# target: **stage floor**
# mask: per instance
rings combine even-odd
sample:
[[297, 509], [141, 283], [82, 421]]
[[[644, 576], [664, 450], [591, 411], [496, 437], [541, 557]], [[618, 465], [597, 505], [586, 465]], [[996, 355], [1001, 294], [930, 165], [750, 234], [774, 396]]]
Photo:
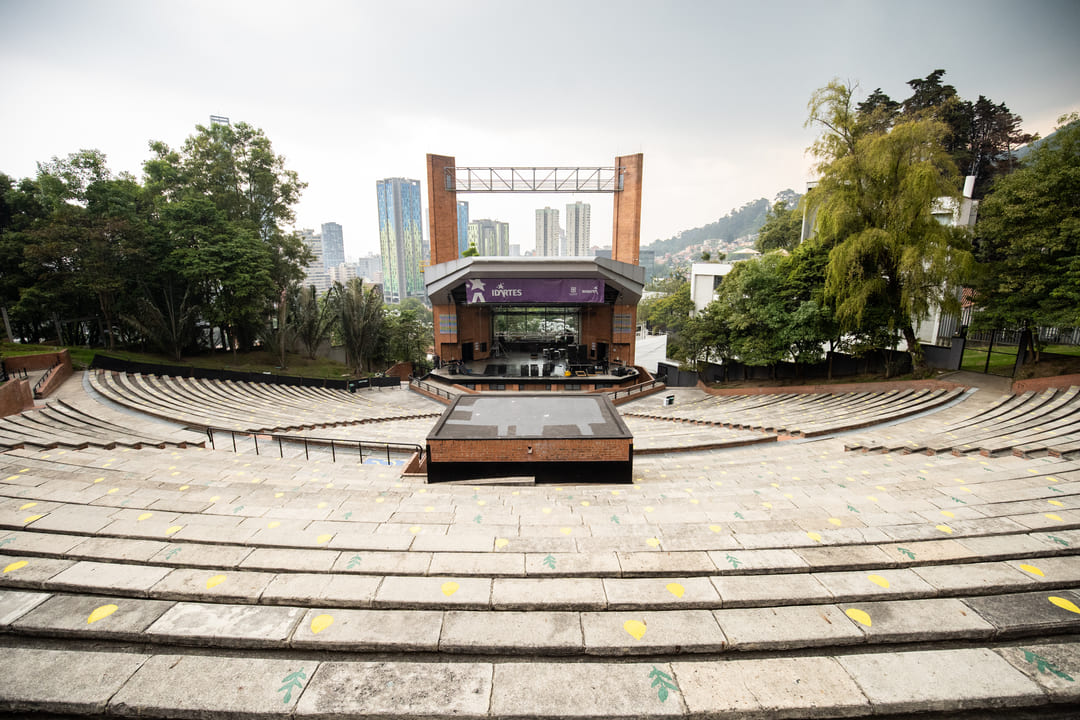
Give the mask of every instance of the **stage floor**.
[[[480, 379], [516, 379], [526, 377], [538, 378], [547, 377], [565, 381], [588, 376], [591, 381], [619, 382], [637, 375], [636, 370], [629, 368], [630, 372], [623, 375], [615, 375], [612, 371], [619, 369], [619, 365], [603, 365], [602, 371], [596, 371], [596, 363], [574, 364], [573, 368], [587, 372], [586, 376], [581, 376], [572, 371], [569, 377], [565, 373], [573, 367], [565, 360], [544, 360], [541, 353], [531, 354], [527, 352], [507, 352], [497, 357], [446, 365], [432, 372], [436, 375], [457, 382], [474, 382]], [[548, 377], [542, 374], [545, 365], [551, 363], [551, 373]], [[530, 366], [530, 375], [524, 375], [521, 371], [522, 365]]]

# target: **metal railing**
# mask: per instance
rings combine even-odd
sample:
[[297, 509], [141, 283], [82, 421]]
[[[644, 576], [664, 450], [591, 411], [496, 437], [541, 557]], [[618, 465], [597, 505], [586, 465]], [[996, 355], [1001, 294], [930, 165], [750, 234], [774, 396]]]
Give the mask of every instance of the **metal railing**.
[[611, 393], [613, 400], [623, 397], [628, 397], [634, 394], [640, 394], [647, 390], [660, 386], [665, 386], [665, 382], [658, 380], [651, 380], [623, 389], [616, 390]]
[[39, 390], [49, 377], [53, 371], [63, 364], [58, 360], [57, 363], [47, 369], [34, 386], [33, 391], [33, 398], [41, 398]]
[[422, 462], [424, 450], [420, 445], [405, 443], [393, 443], [357, 440], [357, 441], [328, 438], [274, 434], [207, 426], [206, 430], [211, 447], [216, 450], [215, 436], [228, 434], [233, 452], [238, 452], [237, 437], [252, 439], [256, 455], [260, 455], [259, 438], [269, 439], [271, 447], [276, 439], [279, 450], [279, 459], [284, 457], [283, 447], [285, 443], [303, 445], [305, 459], [310, 459], [310, 451], [312, 447], [329, 447], [332, 457], [332, 462], [336, 462], [336, 457], [338, 450], [346, 451], [355, 448], [362, 464], [366, 448], [368, 458], [385, 455], [387, 465], [391, 465], [391, 454], [406, 455], [415, 453]]
[[410, 385], [417, 388], [444, 398], [452, 401], [455, 395], [431, 383], [415, 378], [410, 378]]

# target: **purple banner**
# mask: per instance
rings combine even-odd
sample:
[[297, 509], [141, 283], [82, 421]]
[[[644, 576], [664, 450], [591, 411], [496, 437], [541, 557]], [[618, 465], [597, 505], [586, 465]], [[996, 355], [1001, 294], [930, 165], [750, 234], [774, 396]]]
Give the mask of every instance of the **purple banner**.
[[466, 279], [466, 300], [467, 304], [484, 303], [602, 303], [604, 298], [604, 281], [596, 279], [554, 279], [519, 278], [515, 279]]

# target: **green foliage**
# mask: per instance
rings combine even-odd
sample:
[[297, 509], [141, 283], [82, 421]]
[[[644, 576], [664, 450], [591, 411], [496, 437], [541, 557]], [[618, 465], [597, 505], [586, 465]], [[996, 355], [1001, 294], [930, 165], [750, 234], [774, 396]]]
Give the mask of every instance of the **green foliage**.
[[1054, 134], [1030, 154], [1020, 169], [998, 181], [981, 205], [977, 224], [979, 271], [975, 286], [978, 304], [983, 310], [975, 316], [979, 326], [988, 328], [1080, 325], [1080, 122], [1074, 122]]
[[810, 199], [817, 211], [816, 226], [819, 241], [831, 249], [826, 273], [825, 300], [834, 304], [836, 318], [844, 332], [866, 330], [868, 321], [881, 309], [889, 331], [901, 331], [917, 364], [921, 364], [921, 352], [913, 328], [913, 320], [926, 317], [932, 304], [951, 310], [958, 310], [959, 284], [971, 269], [971, 257], [965, 234], [940, 224], [931, 213], [939, 197], [958, 198], [958, 181], [953, 161], [941, 145], [947, 126], [933, 119], [903, 120], [882, 133], [875, 122], [863, 122], [853, 104], [853, 89], [835, 81], [813, 94], [807, 124], [820, 126], [824, 130], [810, 150], [819, 160], [821, 179]]
[[802, 226], [802, 213], [799, 206], [790, 204], [788, 200], [777, 200], [767, 213], [764, 225], [760, 228], [755, 247], [759, 252], [764, 253], [780, 249], [791, 251], [799, 244]]
[[290, 314], [291, 322], [297, 337], [305, 348], [307, 357], [313, 360], [319, 347], [329, 336], [338, 311], [335, 304], [339, 296], [329, 292], [319, 299], [314, 286], [306, 286], [299, 289], [291, 298], [292, 308]]
[[370, 372], [375, 363], [383, 361], [387, 353], [387, 337], [382, 293], [374, 286], [365, 290], [360, 279], [354, 278], [345, 285], [336, 282], [332, 291], [337, 295], [338, 322], [349, 367], [357, 371], [361, 370]]
[[479, 251], [475, 243], [470, 243], [469, 247], [461, 253], [461, 257], [475, 257], [480, 255]]

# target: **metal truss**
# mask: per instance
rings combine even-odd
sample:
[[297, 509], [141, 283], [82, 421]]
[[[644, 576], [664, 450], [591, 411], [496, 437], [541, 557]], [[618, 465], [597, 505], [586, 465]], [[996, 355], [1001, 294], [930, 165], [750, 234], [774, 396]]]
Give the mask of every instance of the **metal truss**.
[[536, 192], [559, 193], [613, 193], [623, 190], [623, 167], [447, 167], [444, 172], [445, 190], [460, 192]]

